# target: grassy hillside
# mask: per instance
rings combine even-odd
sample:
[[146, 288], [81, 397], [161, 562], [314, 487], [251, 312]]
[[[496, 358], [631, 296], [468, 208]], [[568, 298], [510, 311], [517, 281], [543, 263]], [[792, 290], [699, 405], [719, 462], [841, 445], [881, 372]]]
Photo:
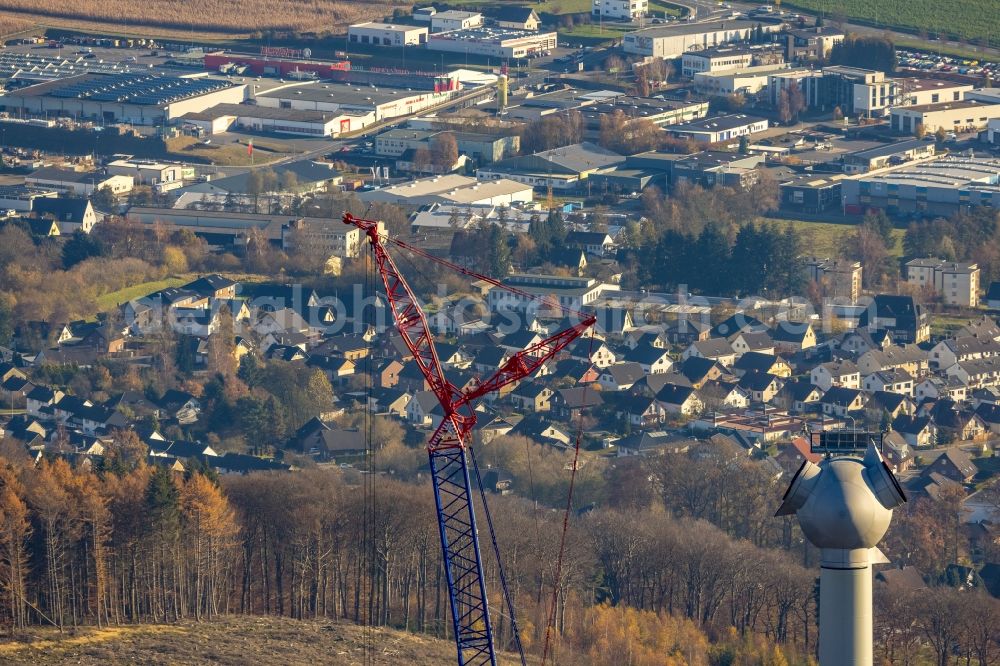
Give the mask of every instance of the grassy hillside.
[[[809, 248], [809, 253], [818, 256], [836, 257], [843, 238], [854, 231], [856, 225], [808, 221], [792, 221], [775, 218], [767, 218], [767, 222], [772, 222], [780, 227], [790, 223], [804, 236], [804, 242]], [[895, 246], [889, 248], [889, 253], [896, 258], [902, 256], [902, 240], [905, 230], [897, 229], [892, 232], [895, 239]]]
[[[365, 659], [365, 640], [363, 628], [353, 624], [325, 621], [303, 621], [274, 617], [229, 617], [216, 621], [199, 623], [185, 622], [172, 625], [150, 625], [115, 627], [104, 629], [88, 628], [60, 635], [55, 629], [31, 629], [23, 640], [0, 642], [0, 662], [7, 666], [65, 664], [70, 663], [82, 666], [107, 666], [130, 664], [183, 666], [201, 664], [213, 664], [217, 666], [243, 666], [247, 664], [280, 664], [284, 666], [313, 666], [317, 664], [333, 664], [349, 666], [371, 663]], [[374, 664], [418, 666], [436, 666], [455, 662], [455, 651], [452, 642], [402, 632], [378, 629], [375, 633]], [[514, 666], [515, 659], [502, 659], [500, 664]]]
[[994, 45], [1000, 45], [1000, 7], [997, 0], [955, 0], [945, 3], [935, 0], [819, 0], [793, 0], [782, 5], [787, 8], [796, 7], [834, 17], [838, 15], [883, 27], [897, 27], [916, 32], [940, 33], [967, 41], [988, 39]]

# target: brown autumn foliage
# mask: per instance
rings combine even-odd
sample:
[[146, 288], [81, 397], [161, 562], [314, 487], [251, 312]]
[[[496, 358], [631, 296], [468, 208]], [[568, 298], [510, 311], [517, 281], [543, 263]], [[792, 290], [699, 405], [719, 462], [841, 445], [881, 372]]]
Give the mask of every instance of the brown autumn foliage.
[[261, 0], [197, 0], [189, 2], [171, 2], [167, 0], [149, 0], [142, 2], [134, 0], [79, 0], [70, 3], [47, 0], [1, 0], [0, 11], [8, 11], [22, 17], [69, 19], [164, 28], [201, 29], [234, 33], [276, 30], [289, 31], [325, 31], [356, 22], [391, 15], [393, 8], [401, 5], [388, 1], [351, 3], [340, 0], [288, 0], [278, 3], [272, 3]]

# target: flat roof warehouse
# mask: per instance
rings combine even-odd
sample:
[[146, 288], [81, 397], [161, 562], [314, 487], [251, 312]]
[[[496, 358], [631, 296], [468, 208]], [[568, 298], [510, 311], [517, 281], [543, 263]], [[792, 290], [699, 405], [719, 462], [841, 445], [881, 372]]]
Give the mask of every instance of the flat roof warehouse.
[[127, 73], [107, 75], [90, 73], [26, 87], [17, 92], [19, 96], [27, 97], [48, 95], [55, 98], [76, 99], [144, 105], [156, 105], [167, 104], [234, 87], [226, 81], [206, 79], [192, 79], [152, 74]]

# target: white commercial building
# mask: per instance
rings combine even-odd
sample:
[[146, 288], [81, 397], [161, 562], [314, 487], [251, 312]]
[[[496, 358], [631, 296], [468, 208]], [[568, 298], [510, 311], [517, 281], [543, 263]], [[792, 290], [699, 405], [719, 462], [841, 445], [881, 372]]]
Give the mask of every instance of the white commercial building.
[[966, 93], [973, 90], [973, 85], [957, 83], [952, 81], [936, 79], [898, 78], [896, 82], [897, 88], [897, 103], [901, 106], [907, 105], [920, 106], [947, 102], [962, 101], [965, 97]]
[[622, 43], [624, 51], [630, 54], [670, 59], [679, 57], [684, 53], [695, 48], [705, 48], [733, 42], [748, 41], [759, 24], [765, 33], [779, 32], [783, 25], [780, 21], [752, 20], [735, 19], [700, 23], [683, 23], [644, 29], [624, 35]]
[[428, 42], [428, 49], [455, 53], [502, 58], [524, 58], [532, 55], [551, 51], [557, 47], [557, 32], [541, 33], [492, 27], [484, 27], [465, 30], [459, 30], [431, 35]]
[[940, 129], [957, 132], [986, 129], [990, 119], [1000, 118], [1000, 104], [987, 104], [972, 100], [960, 101], [916, 106], [898, 107], [890, 109], [891, 128], [901, 133], [916, 134], [918, 126], [928, 133], [932, 133]]
[[107, 188], [115, 195], [128, 193], [133, 187], [133, 179], [128, 176], [114, 174], [109, 171], [108, 175], [91, 171], [78, 171], [53, 167], [43, 167], [25, 177], [25, 185], [35, 188], [50, 188], [63, 192], [80, 196], [89, 196], [103, 188]]
[[400, 25], [375, 22], [367, 22], [349, 26], [348, 35], [350, 43], [378, 45], [383, 46], [401, 47], [411, 45], [421, 45], [426, 43], [428, 35], [428, 29], [422, 26]]
[[694, 75], [694, 86], [697, 92], [708, 95], [728, 95], [736, 93], [747, 95], [754, 95], [767, 87], [770, 77], [776, 73], [780, 73], [788, 69], [787, 65], [764, 65], [730, 70], [699, 72]]
[[[548, 298], [566, 308], [578, 311], [584, 307], [593, 304], [605, 293], [619, 291], [619, 285], [603, 283], [593, 278], [585, 277], [570, 277], [534, 274], [513, 274], [503, 279], [503, 284], [538, 297]], [[489, 306], [492, 311], [515, 311], [538, 306], [538, 301], [502, 288], [494, 287], [489, 291], [488, 298]]]
[[593, 16], [617, 19], [632, 20], [645, 16], [648, 10], [648, 0], [593, 0], [592, 13]]
[[683, 54], [681, 63], [682, 67], [682, 76], [690, 78], [701, 72], [713, 72], [747, 68], [751, 66], [753, 55], [748, 48], [735, 47], [727, 48], [723, 47], [694, 51], [690, 51]]
[[702, 119], [667, 127], [674, 136], [685, 138], [704, 143], [717, 143], [727, 141], [755, 133], [767, 130], [768, 126], [767, 119], [739, 114], [733, 114]]
[[483, 25], [483, 14], [476, 12], [472, 12], [453, 10], [449, 10], [436, 13], [432, 15], [430, 20], [432, 33], [436, 33], [474, 28], [479, 27]]
[[139, 159], [123, 158], [108, 163], [106, 171], [110, 175], [117, 175], [134, 178], [135, 182], [152, 185], [163, 183], [182, 181], [186, 178], [194, 178], [194, 168], [183, 164]]

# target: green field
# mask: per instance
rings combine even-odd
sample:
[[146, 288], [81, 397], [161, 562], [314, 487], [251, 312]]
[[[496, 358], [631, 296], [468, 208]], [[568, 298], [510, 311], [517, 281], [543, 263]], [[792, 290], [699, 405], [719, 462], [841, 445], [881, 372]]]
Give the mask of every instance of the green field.
[[189, 281], [180, 277], [170, 277], [160, 280], [147, 282], [134, 285], [97, 297], [96, 301], [99, 311], [103, 312], [111, 309], [122, 303], [135, 299], [166, 288], [178, 286]]
[[944, 3], [934, 0], [795, 0], [782, 4], [786, 8], [798, 8], [833, 18], [840, 16], [880, 27], [898, 28], [916, 33], [934, 33], [965, 41], [981, 41], [984, 46], [988, 41], [995, 46], [1000, 45], [1000, 4], [995, 0], [954, 0]]
[[[776, 224], [780, 227], [790, 223], [797, 231], [807, 236], [806, 243], [810, 249], [809, 253], [816, 256], [837, 256], [841, 240], [845, 236], [854, 230], [855, 225], [770, 218], [765, 218], [765, 221]], [[894, 247], [889, 248], [891, 255], [898, 258], [902, 256], [902, 239], [905, 231], [897, 228], [893, 233], [896, 242]]]

